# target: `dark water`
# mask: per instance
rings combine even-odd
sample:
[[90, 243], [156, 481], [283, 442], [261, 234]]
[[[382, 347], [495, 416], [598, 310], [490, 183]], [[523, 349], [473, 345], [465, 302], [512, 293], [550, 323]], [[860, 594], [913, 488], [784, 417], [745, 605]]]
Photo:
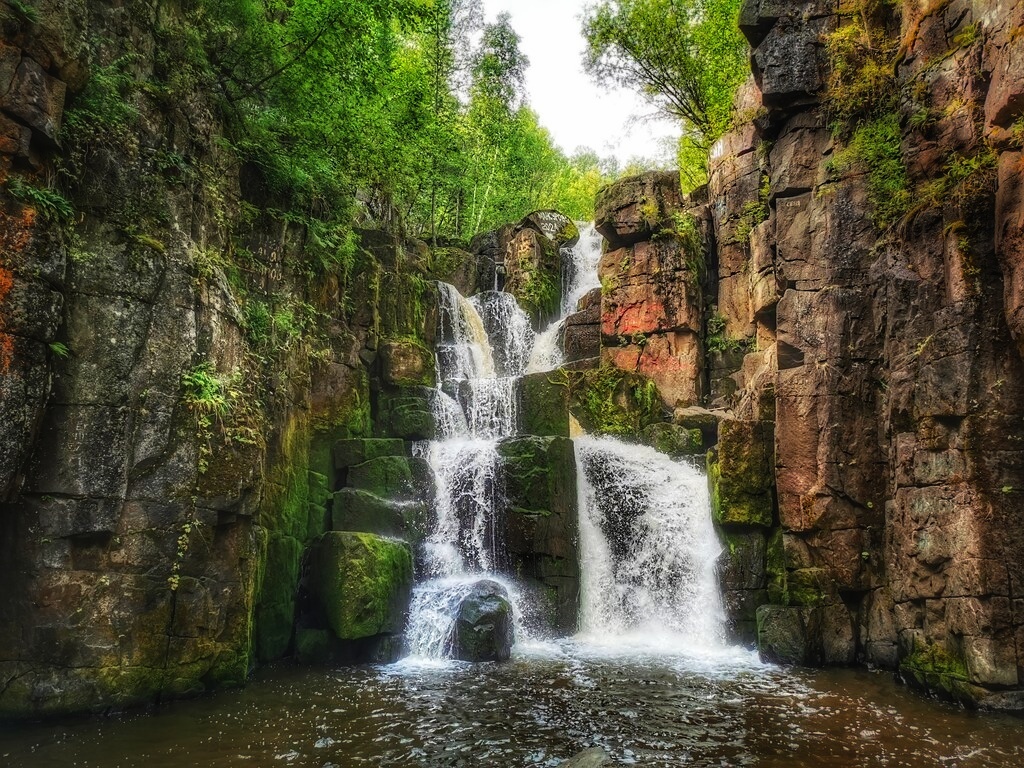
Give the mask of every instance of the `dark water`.
[[174, 768], [197, 766], [502, 766], [553, 765], [590, 745], [604, 746], [619, 763], [657, 766], [1024, 766], [1024, 722], [1005, 716], [973, 713], [923, 698], [894, 684], [890, 675], [850, 671], [788, 671], [759, 665], [743, 652], [714, 660], [592, 652], [565, 644], [499, 665], [300, 670], [286, 666], [262, 671], [246, 690], [166, 706], [156, 713], [0, 731], [0, 765]]

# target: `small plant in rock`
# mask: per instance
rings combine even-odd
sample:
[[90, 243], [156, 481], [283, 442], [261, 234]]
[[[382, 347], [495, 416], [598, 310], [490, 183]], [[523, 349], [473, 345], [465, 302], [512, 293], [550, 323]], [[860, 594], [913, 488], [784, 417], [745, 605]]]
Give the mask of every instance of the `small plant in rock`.
[[15, 199], [23, 204], [34, 208], [46, 219], [58, 222], [68, 222], [74, 217], [74, 211], [71, 203], [56, 190], [46, 187], [37, 187], [27, 183], [19, 177], [13, 177], [8, 180], [6, 186], [8, 193]]
[[48, 347], [54, 356], [60, 359], [65, 359], [69, 357], [70, 351], [68, 347], [62, 342], [50, 342]]

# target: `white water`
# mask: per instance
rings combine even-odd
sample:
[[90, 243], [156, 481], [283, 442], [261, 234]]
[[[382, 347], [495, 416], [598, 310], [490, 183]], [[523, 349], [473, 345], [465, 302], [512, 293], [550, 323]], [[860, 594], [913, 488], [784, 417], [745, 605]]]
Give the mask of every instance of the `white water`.
[[[498, 529], [501, 492], [499, 440], [516, 434], [518, 419], [516, 380], [522, 373], [535, 337], [527, 317], [510, 294], [491, 291], [466, 299], [452, 286], [441, 283], [439, 287], [439, 343], [437, 349], [438, 388], [432, 401], [438, 439], [416, 446], [416, 453], [428, 462], [435, 480], [435, 520], [422, 548], [426, 580], [415, 587], [406, 642], [414, 659], [444, 659], [450, 651], [449, 640], [460, 601], [482, 577], [495, 579], [502, 556], [502, 535]], [[520, 633], [522, 599], [514, 585], [500, 579], [508, 592]]]
[[714, 566], [721, 549], [709, 514], [710, 506], [706, 476], [685, 462], [675, 461], [653, 449], [608, 438], [576, 438], [580, 517], [581, 599], [581, 639], [595, 644], [691, 653], [725, 648], [724, 618]]
[[592, 290], [600, 287], [598, 268], [602, 252], [603, 237], [596, 232], [593, 224], [580, 225], [580, 238], [572, 248], [563, 249], [562, 301], [560, 307], [560, 316], [538, 334], [526, 367], [525, 373], [545, 372], [555, 369], [565, 361], [562, 345], [563, 326], [567, 317], [576, 312], [579, 301]]
[[[450, 638], [459, 603], [480, 578], [496, 579], [506, 587], [513, 605], [517, 641], [525, 653], [548, 653], [554, 646], [532, 641], [522, 622], [530, 607], [515, 583], [499, 575], [502, 565], [500, 439], [516, 435], [518, 422], [516, 382], [524, 372], [551, 370], [562, 363], [561, 332], [565, 318], [576, 310], [579, 299], [599, 284], [597, 272], [602, 240], [591, 226], [586, 226], [564, 272], [562, 317], [537, 335], [512, 295], [491, 290], [465, 300], [451, 285], [439, 284], [438, 386], [433, 403], [439, 438], [416, 446], [416, 453], [428, 461], [435, 479], [435, 521], [423, 547], [424, 581], [415, 586], [407, 638], [412, 663], [442, 660], [451, 653]], [[581, 617], [576, 652], [627, 652], [720, 654], [725, 651], [724, 618], [714, 569], [720, 548], [711, 520], [706, 477], [696, 469], [649, 448], [606, 438], [583, 437], [575, 440], [580, 509]]]

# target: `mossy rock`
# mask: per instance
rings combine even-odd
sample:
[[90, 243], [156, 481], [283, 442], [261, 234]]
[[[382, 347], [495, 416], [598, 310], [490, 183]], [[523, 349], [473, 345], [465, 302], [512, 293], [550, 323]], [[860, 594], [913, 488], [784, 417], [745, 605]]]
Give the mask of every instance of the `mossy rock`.
[[521, 380], [521, 419], [524, 432], [529, 435], [570, 437], [569, 389], [549, 372], [542, 372], [524, 376]]
[[394, 393], [382, 393], [378, 401], [377, 430], [378, 436], [414, 441], [434, 439], [436, 426], [431, 406], [432, 391], [425, 387], [406, 387]]
[[295, 657], [298, 662], [304, 664], [320, 664], [329, 662], [332, 658], [333, 652], [334, 637], [330, 630], [322, 629], [298, 628], [295, 635]]
[[405, 456], [405, 442], [400, 439], [362, 438], [350, 438], [335, 442], [332, 450], [333, 462], [335, 469], [346, 469], [373, 459], [388, 456]]
[[663, 453], [675, 457], [698, 455], [704, 453], [704, 442], [702, 430], [695, 428], [689, 429], [681, 426], [665, 423], [650, 424], [640, 433], [640, 441]]
[[811, 653], [805, 615], [806, 609], [791, 606], [763, 605], [756, 609], [757, 639], [759, 653], [762, 659], [768, 662], [791, 665], [800, 665], [808, 663]]
[[384, 340], [380, 345], [378, 358], [383, 382], [390, 386], [418, 386], [433, 387], [436, 382], [434, 353], [418, 340], [413, 338]]
[[512, 607], [505, 589], [495, 581], [483, 580], [473, 586], [472, 591], [462, 600], [457, 611], [452, 640], [454, 657], [464, 661], [478, 662], [485, 661], [505, 661], [509, 659], [514, 638]]
[[399, 537], [412, 542], [418, 541], [424, 537], [429, 513], [428, 504], [418, 501], [398, 502], [381, 498], [369, 492], [353, 488], [345, 488], [335, 493], [332, 514], [332, 526], [334, 530], [375, 533], [379, 535]]
[[662, 401], [656, 384], [645, 376], [609, 366], [581, 371], [559, 370], [556, 380], [567, 386], [570, 412], [586, 432], [592, 434], [604, 434], [637, 439], [648, 426], [663, 420]]
[[349, 468], [348, 475], [348, 483], [352, 487], [386, 499], [402, 499], [412, 497], [415, 491], [413, 475], [409, 459], [404, 456], [380, 456]]
[[716, 523], [725, 526], [753, 526], [772, 527], [774, 513], [773, 490], [774, 478], [774, 447], [772, 427], [770, 423], [755, 421], [723, 420], [719, 426], [719, 442], [717, 447], [707, 455], [707, 467], [711, 496], [712, 513]]
[[254, 640], [256, 655], [262, 662], [282, 658], [289, 650], [295, 616], [296, 600], [303, 546], [299, 541], [292, 537], [273, 532], [269, 535], [262, 584], [254, 619]]
[[919, 688], [970, 706], [974, 706], [991, 692], [971, 682], [970, 675], [966, 662], [958, 655], [949, 651], [944, 647], [921, 638], [915, 638], [909, 653], [901, 659], [899, 666], [901, 675], [906, 682]]
[[412, 580], [412, 552], [408, 543], [365, 533], [331, 531], [322, 536], [312, 551], [310, 569], [310, 584], [330, 627], [340, 640], [353, 640], [402, 631], [411, 596]]

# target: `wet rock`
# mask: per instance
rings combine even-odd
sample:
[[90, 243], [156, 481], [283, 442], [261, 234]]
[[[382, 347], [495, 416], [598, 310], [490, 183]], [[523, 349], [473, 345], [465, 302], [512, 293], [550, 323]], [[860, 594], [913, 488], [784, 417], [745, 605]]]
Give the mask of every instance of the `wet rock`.
[[560, 768], [599, 768], [602, 766], [612, 765], [612, 759], [605, 750], [599, 747], [592, 747], [559, 764]]
[[505, 280], [504, 289], [515, 296], [520, 306], [531, 318], [535, 329], [541, 327], [552, 318], [557, 317], [561, 298], [561, 266], [559, 249], [555, 243], [533, 228], [522, 228], [511, 237], [505, 250], [504, 259]]
[[[439, 247], [431, 250], [430, 257], [430, 273], [436, 279], [452, 285], [464, 296], [470, 296], [477, 292], [480, 273], [479, 259], [476, 255], [457, 247]], [[488, 288], [493, 287], [493, 281], [488, 284]]]
[[660, 423], [650, 425], [641, 432], [639, 437], [640, 441], [663, 453], [676, 457], [697, 455], [704, 453], [704, 441], [702, 432], [698, 429], [689, 429], [674, 424]]
[[381, 392], [378, 401], [378, 410], [376, 418], [376, 430], [379, 435], [406, 440], [425, 440], [434, 438], [436, 427], [430, 403], [433, 393], [431, 389], [424, 387], [403, 387], [393, 392]]
[[601, 317], [599, 305], [594, 305], [570, 315], [565, 319], [562, 345], [566, 361], [572, 362], [599, 357], [600, 353], [601, 333]]
[[399, 501], [383, 498], [367, 491], [354, 488], [344, 488], [334, 494], [331, 516], [333, 530], [342, 531], [368, 532], [384, 536], [397, 537], [415, 543], [423, 538], [429, 514], [429, 504], [421, 501]]
[[332, 452], [334, 467], [339, 470], [346, 469], [373, 459], [389, 456], [405, 456], [405, 442], [399, 439], [387, 438], [349, 438], [335, 442]]
[[382, 342], [379, 349], [379, 359], [381, 366], [381, 373], [384, 383], [395, 386], [419, 386], [432, 387], [435, 383], [434, 358], [433, 352], [417, 340], [406, 339], [404, 340], [390, 340]]
[[712, 497], [712, 510], [715, 521], [720, 525], [751, 525], [771, 527], [773, 519], [774, 445], [772, 426], [769, 422], [746, 422], [734, 420], [722, 420], [719, 425], [719, 441], [717, 447], [708, 455], [708, 474]]
[[523, 430], [528, 435], [570, 437], [569, 388], [558, 372], [542, 372], [524, 376], [521, 380], [520, 391], [521, 407], [520, 414]]
[[503, 441], [499, 447], [504, 490], [507, 507], [505, 523], [505, 542], [512, 572], [523, 578], [535, 580], [541, 585], [541, 598], [547, 605], [543, 621], [558, 632], [570, 634], [576, 630], [579, 602], [579, 586], [577, 484], [574, 444], [564, 437], [542, 437], [530, 436]]
[[769, 662], [794, 665], [802, 665], [809, 661], [809, 653], [807, 631], [804, 619], [804, 610], [795, 607], [772, 605], [763, 605], [757, 609], [756, 614], [758, 648], [762, 659]]
[[366, 533], [332, 531], [323, 535], [311, 548], [308, 583], [329, 627], [340, 640], [351, 640], [401, 632], [403, 628], [411, 596], [412, 578], [412, 552], [407, 543]]
[[490, 661], [505, 661], [510, 658], [514, 637], [512, 610], [506, 589], [495, 581], [483, 580], [474, 585], [472, 591], [460, 602], [453, 631], [452, 643], [453, 655], [459, 660], [475, 662]]

